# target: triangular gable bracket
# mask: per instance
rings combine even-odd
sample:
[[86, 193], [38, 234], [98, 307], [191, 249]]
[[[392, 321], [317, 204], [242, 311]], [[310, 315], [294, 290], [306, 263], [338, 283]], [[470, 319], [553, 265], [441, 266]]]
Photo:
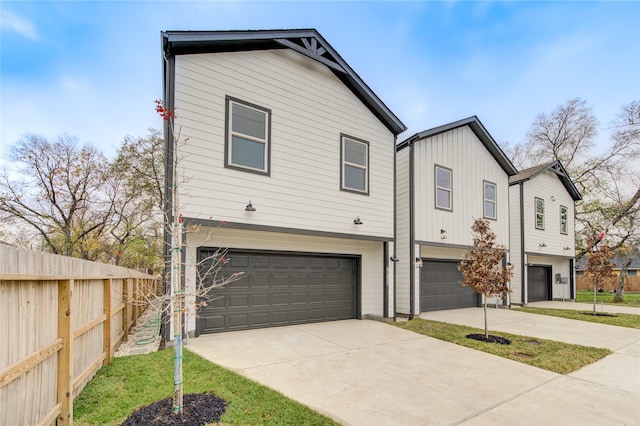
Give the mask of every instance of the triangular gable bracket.
[[332, 57], [327, 58], [324, 55], [328, 53], [327, 51], [315, 37], [308, 38], [298, 38], [295, 43], [292, 39], [284, 39], [280, 38], [274, 40], [286, 47], [290, 48], [311, 58], [320, 62], [334, 70], [345, 73], [344, 68], [337, 63]]
[[554, 164], [550, 166], [550, 170], [551, 168], [557, 174], [568, 178], [567, 174], [565, 172], [559, 162], [555, 162]]

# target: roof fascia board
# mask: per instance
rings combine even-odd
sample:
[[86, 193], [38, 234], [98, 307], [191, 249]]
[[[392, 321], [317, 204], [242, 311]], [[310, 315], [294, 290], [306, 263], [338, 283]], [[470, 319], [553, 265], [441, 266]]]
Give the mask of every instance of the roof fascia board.
[[559, 160], [557, 160], [550, 163], [545, 167], [541, 167], [539, 170], [525, 178], [515, 180], [509, 183], [510, 186], [533, 179], [535, 177], [547, 171], [550, 171], [556, 174], [567, 191], [575, 202], [583, 199], [580, 193], [573, 183], [573, 182]]

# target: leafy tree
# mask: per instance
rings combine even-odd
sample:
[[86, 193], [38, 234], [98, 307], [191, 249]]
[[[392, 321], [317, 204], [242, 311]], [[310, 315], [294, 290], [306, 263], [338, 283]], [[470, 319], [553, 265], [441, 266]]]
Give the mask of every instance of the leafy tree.
[[615, 274], [613, 274], [613, 269], [615, 265], [611, 261], [615, 254], [614, 252], [604, 241], [599, 245], [600, 240], [590, 236], [587, 245], [594, 248], [587, 254], [588, 261], [586, 269], [583, 276], [587, 279], [592, 279], [594, 286], [594, 295], [593, 314], [596, 314], [596, 300], [598, 289], [606, 283], [615, 279]]
[[17, 143], [11, 151], [11, 159], [17, 164], [20, 180], [11, 178], [5, 170], [0, 178], [0, 211], [34, 229], [44, 241], [44, 248], [56, 254], [79, 257], [91, 260], [95, 260], [101, 256], [96, 247], [97, 241], [103, 238], [113, 207], [111, 201], [104, 195], [105, 183], [108, 179], [108, 162], [102, 153], [92, 146], [80, 146], [75, 138], [68, 136], [61, 136], [52, 142], [38, 135], [28, 135]]
[[473, 236], [474, 248], [467, 251], [458, 268], [462, 272], [463, 278], [461, 285], [471, 287], [475, 293], [483, 295], [484, 323], [484, 331], [485, 339], [488, 338], [487, 309], [487, 299], [511, 292], [508, 284], [512, 275], [511, 269], [501, 267], [506, 255], [506, 247], [495, 243], [496, 235], [490, 228], [489, 221], [485, 219], [476, 219], [471, 227]]

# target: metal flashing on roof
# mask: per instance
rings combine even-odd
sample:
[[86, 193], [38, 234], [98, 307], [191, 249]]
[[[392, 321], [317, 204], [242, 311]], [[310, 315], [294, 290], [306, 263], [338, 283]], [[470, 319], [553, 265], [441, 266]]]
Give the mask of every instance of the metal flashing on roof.
[[404, 124], [381, 100], [315, 29], [300, 29], [296, 30], [261, 30], [239, 31], [162, 31], [162, 47], [165, 59], [172, 56], [184, 54], [225, 52], [259, 50], [280, 49], [288, 48], [296, 51], [327, 66], [370, 110], [395, 136], [408, 129]]
[[417, 133], [401, 142], [396, 147], [397, 151], [401, 150], [417, 141], [456, 129], [467, 125], [474, 133], [499, 164], [508, 176], [512, 176], [517, 174], [517, 170], [515, 167], [480, 121], [477, 116], [473, 116], [433, 128]]
[[582, 200], [582, 197], [559, 160], [550, 162], [523, 170], [517, 174], [509, 178], [509, 186], [525, 182], [546, 171], [550, 171], [556, 174], [574, 201]]

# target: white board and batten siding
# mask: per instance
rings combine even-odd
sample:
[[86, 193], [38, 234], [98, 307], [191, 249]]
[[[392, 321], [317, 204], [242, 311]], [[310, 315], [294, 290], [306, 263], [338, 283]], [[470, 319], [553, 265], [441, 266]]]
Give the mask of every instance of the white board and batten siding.
[[522, 275], [524, 272], [521, 267], [523, 254], [521, 250], [522, 235], [521, 230], [520, 203], [520, 196], [521, 186], [517, 184], [509, 187], [509, 196], [510, 236], [510, 251], [509, 255], [510, 261], [513, 266], [511, 284], [511, 290], [510, 299], [512, 303], [521, 303], [522, 299]]
[[[177, 116], [176, 127], [189, 142], [180, 149], [180, 172], [187, 180], [180, 184], [182, 209], [184, 216], [274, 227], [393, 238], [394, 136], [348, 88], [324, 65], [292, 50], [283, 49], [259, 51], [182, 55], [176, 57], [175, 76], [175, 105]], [[230, 96], [270, 110], [272, 115], [270, 176], [224, 168], [225, 134], [225, 96]], [[341, 134], [367, 141], [369, 145], [369, 195], [340, 191], [340, 158]], [[244, 208], [250, 200], [257, 211], [245, 213]], [[360, 217], [364, 225], [353, 225], [355, 217]]]
[[396, 277], [396, 310], [398, 313], [409, 314], [410, 296], [410, 275], [413, 270], [410, 253], [410, 209], [409, 166], [409, 155], [410, 149], [404, 149], [397, 152], [396, 157], [396, 162], [397, 166], [396, 171], [396, 204], [397, 208], [396, 219], [396, 256], [399, 261], [395, 263]]
[[[491, 154], [468, 126], [462, 126], [414, 143], [415, 239], [421, 241], [468, 246], [473, 246], [471, 230], [474, 220], [483, 217], [484, 192], [484, 181], [495, 183], [497, 192], [496, 220], [490, 220], [491, 229], [496, 233], [496, 241], [508, 247], [509, 235], [508, 176]], [[452, 211], [435, 209], [435, 164], [452, 170]], [[447, 231], [447, 239], [440, 239], [440, 230]]]
[[[187, 285], [193, 287], [197, 281], [196, 272], [197, 251], [199, 247], [223, 247], [228, 249], [267, 250], [273, 251], [315, 253], [324, 254], [329, 253], [334, 254], [360, 257], [361, 285], [359, 299], [362, 316], [371, 315], [379, 317], [383, 316], [385, 266], [381, 260], [384, 254], [383, 242], [339, 238], [308, 236], [302, 235], [223, 228], [203, 229], [198, 234], [189, 234], [187, 243], [185, 277]], [[188, 327], [190, 332], [196, 329], [195, 315], [190, 315]], [[194, 292], [187, 289], [188, 295]]]
[[[524, 194], [524, 216], [525, 252], [540, 255], [551, 255], [573, 257], [575, 245], [575, 212], [574, 201], [556, 174], [550, 171], [546, 171], [525, 182], [523, 186]], [[535, 197], [544, 199], [545, 215], [544, 230], [536, 229], [535, 224]], [[568, 233], [563, 235], [560, 231], [560, 206], [568, 207]], [[567, 246], [570, 250], [564, 250]], [[546, 245], [541, 248], [541, 244]]]

